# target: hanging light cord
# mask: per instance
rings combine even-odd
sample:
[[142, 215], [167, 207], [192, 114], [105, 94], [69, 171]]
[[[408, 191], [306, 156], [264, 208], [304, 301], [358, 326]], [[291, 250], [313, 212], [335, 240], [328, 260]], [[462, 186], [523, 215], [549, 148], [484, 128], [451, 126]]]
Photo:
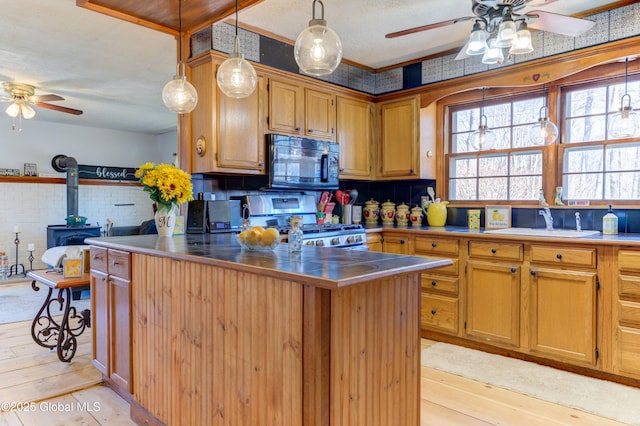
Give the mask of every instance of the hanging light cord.
[[482, 90], [482, 95], [480, 115], [480, 126], [484, 125], [483, 124], [483, 118], [484, 120], [484, 124], [486, 127], [486, 115], [485, 117], [484, 112], [485, 92], [485, 87], [483, 87]]
[[238, 37], [238, 0], [236, 0], [235, 5], [235, 36]]

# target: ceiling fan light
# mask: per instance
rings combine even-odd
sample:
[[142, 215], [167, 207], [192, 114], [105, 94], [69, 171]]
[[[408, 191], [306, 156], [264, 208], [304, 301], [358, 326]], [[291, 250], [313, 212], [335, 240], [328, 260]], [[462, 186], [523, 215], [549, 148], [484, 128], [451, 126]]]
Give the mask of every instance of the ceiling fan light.
[[496, 47], [503, 48], [510, 47], [516, 36], [517, 31], [516, 26], [514, 21], [509, 17], [504, 20], [500, 23], [496, 43]]
[[501, 48], [496, 47], [496, 38], [491, 38], [488, 43], [488, 49], [484, 54], [482, 60], [483, 64], [491, 65], [495, 64], [502, 63], [504, 59], [504, 56]]
[[228, 97], [239, 99], [247, 97], [253, 93], [257, 84], [257, 75], [255, 69], [249, 62], [244, 59], [244, 55], [234, 52], [229, 55], [229, 58], [222, 63], [218, 69], [216, 77], [217, 83], [221, 91]]
[[197, 91], [193, 85], [187, 81], [185, 76], [177, 75], [163, 87], [162, 98], [165, 105], [170, 111], [177, 113], [190, 113], [196, 106], [198, 99]]
[[[313, 19], [309, 21], [309, 26], [302, 31], [297, 38], [294, 47], [294, 56], [297, 63], [300, 68], [304, 73], [317, 76], [323, 76], [331, 74], [338, 66], [342, 58], [342, 44], [336, 32], [327, 26], [326, 20], [324, 20], [324, 6], [321, 0], [313, 0]], [[318, 2], [322, 9], [322, 19], [315, 19], [315, 6]]]
[[26, 119], [32, 119], [36, 114], [35, 110], [27, 103], [25, 102], [21, 102], [20, 104], [20, 108], [22, 116]]
[[[481, 29], [477, 23], [476, 23], [473, 30], [470, 35], [467, 47], [466, 54], [471, 56], [484, 54], [488, 48], [486, 40], [486, 36], [485, 31]], [[475, 27], [478, 26], [478, 29]]]
[[534, 50], [532, 44], [531, 35], [530, 31], [526, 27], [526, 23], [523, 30], [522, 27], [518, 30], [516, 39], [514, 40], [510, 50], [509, 51], [510, 54], [526, 54], [531, 52]]
[[5, 111], [5, 112], [9, 117], [16, 118], [20, 113], [20, 105], [16, 102], [14, 102], [8, 106]]

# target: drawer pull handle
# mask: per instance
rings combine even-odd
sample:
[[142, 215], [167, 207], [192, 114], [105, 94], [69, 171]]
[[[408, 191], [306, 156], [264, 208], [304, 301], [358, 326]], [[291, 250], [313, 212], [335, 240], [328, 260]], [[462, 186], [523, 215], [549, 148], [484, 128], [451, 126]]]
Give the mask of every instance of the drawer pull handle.
[[557, 254], [556, 257], [559, 261], [560, 260], [562, 259], [562, 254]]
[[510, 269], [511, 273], [516, 273], [517, 271], [518, 270], [514, 267], [513, 267]]
[[115, 261], [111, 263], [114, 265], [115, 267], [115, 265], [119, 265], [119, 262]]
[[530, 272], [531, 276], [536, 276], [536, 271], [532, 271]]
[[102, 256], [95, 255], [91, 258], [94, 260], [102, 259]]
[[431, 284], [433, 287], [437, 286], [437, 282], [436, 281], [432, 281]]
[[491, 253], [494, 254], [496, 254], [497, 251], [494, 247], [492, 250], [491, 248]]
[[436, 246], [438, 245], [434, 242], [431, 243], [432, 248], [438, 247]]
[[106, 277], [102, 277], [101, 281], [102, 279], [102, 282], [106, 282]]
[[400, 244], [405, 244], [405, 240], [401, 239], [400, 242]]
[[431, 312], [432, 315], [435, 315], [436, 314], [436, 310], [434, 309], [432, 309]]

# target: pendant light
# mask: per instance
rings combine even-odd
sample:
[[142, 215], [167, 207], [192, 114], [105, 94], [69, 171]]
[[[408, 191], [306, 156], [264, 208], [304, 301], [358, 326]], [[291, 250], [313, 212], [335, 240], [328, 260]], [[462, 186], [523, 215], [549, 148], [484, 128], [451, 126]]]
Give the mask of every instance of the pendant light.
[[482, 58], [482, 63], [489, 65], [499, 64], [504, 61], [504, 56], [501, 48], [496, 47], [496, 37], [491, 37], [488, 42], [488, 48], [485, 52]]
[[[297, 63], [300, 68], [304, 73], [317, 76], [323, 76], [331, 74], [338, 66], [342, 57], [342, 44], [337, 34], [331, 28], [327, 27], [327, 23], [324, 17], [324, 6], [321, 0], [314, 0], [312, 6], [312, 20], [309, 21], [309, 26], [300, 33], [294, 45], [294, 56]], [[317, 20], [315, 14], [317, 2], [321, 7], [321, 18]]]
[[530, 136], [533, 142], [537, 145], [550, 145], [556, 141], [558, 134], [558, 128], [554, 123], [550, 121], [548, 114], [547, 99], [547, 92], [545, 92], [543, 105], [540, 109], [538, 123], [534, 124], [530, 127]]
[[477, 20], [474, 24], [472, 31], [470, 35], [466, 51], [466, 54], [471, 56], [476, 55], [481, 55], [485, 53], [488, 48], [486, 40], [486, 35], [484, 29], [483, 29], [479, 20]]
[[258, 80], [256, 72], [252, 65], [248, 61], [244, 59], [244, 55], [239, 52], [238, 21], [238, 0], [236, 0], [235, 9], [235, 30], [234, 49], [229, 55], [228, 59], [223, 62], [218, 69], [216, 79], [220, 89], [226, 96], [237, 99], [246, 98], [254, 92]]
[[497, 38], [495, 44], [496, 47], [503, 48], [511, 47], [512, 43], [516, 39], [516, 35], [517, 31], [515, 23], [513, 20], [510, 8], [505, 8], [503, 14], [502, 22], [500, 24], [498, 28]]
[[186, 80], [185, 66], [182, 60], [182, 0], [178, 0], [179, 4], [179, 59], [177, 65], [177, 72], [173, 79], [164, 86], [162, 93], [162, 98], [165, 105], [168, 109], [176, 113], [190, 113], [196, 106], [198, 99], [197, 92], [193, 85]]
[[630, 96], [627, 91], [628, 79], [628, 56], [625, 61], [625, 92], [621, 99], [621, 105], [619, 111], [612, 116], [609, 123], [609, 136], [612, 138], [626, 138], [636, 136], [640, 130], [640, 118], [637, 112], [633, 111], [630, 100]]
[[510, 54], [526, 54], [534, 51], [532, 43], [531, 34], [525, 21], [521, 21], [518, 26], [517, 36], [514, 40], [509, 51]]
[[487, 125], [487, 119], [484, 113], [485, 87], [482, 88], [482, 99], [480, 111], [480, 121], [478, 129], [471, 134], [469, 140], [469, 144], [474, 150], [479, 151], [489, 150], [492, 149], [496, 141], [496, 135]]

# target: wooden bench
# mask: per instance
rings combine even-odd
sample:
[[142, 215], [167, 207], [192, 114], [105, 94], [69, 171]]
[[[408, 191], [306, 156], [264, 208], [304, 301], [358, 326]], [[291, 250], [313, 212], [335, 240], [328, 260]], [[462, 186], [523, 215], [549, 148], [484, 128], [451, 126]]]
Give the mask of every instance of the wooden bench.
[[[56, 348], [58, 357], [62, 362], [70, 362], [77, 350], [77, 337], [83, 333], [86, 327], [90, 327], [90, 310], [86, 309], [78, 313], [75, 307], [71, 306], [71, 289], [78, 287], [88, 286], [90, 282], [89, 274], [85, 273], [81, 278], [64, 278], [63, 274], [52, 269], [27, 272], [27, 276], [33, 280], [31, 286], [34, 291], [39, 291], [38, 283], [46, 285], [49, 291], [45, 300], [32, 322], [31, 333], [34, 340], [38, 345], [51, 349]], [[60, 323], [55, 320], [52, 314], [57, 316], [62, 315]], [[57, 297], [52, 298], [54, 289], [58, 290]], [[58, 307], [53, 305], [58, 302]]]

